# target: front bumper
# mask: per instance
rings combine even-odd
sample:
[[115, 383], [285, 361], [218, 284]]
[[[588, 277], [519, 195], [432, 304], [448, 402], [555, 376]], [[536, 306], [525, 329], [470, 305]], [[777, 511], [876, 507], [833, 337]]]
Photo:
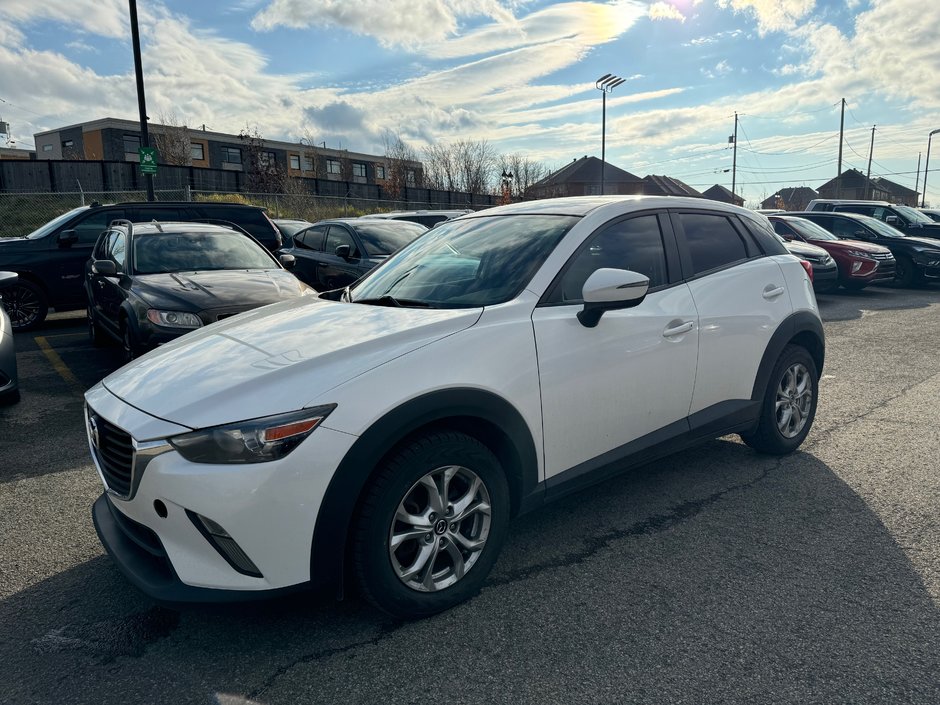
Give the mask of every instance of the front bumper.
[[819, 292], [829, 291], [838, 286], [839, 271], [837, 265], [833, 262], [827, 265], [812, 263], [813, 275], [813, 285], [814, 291]]
[[[4, 321], [0, 321], [0, 400], [10, 397], [14, 397], [19, 387], [18, 379], [16, 353], [14, 340], [8, 318]], [[4, 312], [0, 311], [0, 316], [5, 316]]]
[[[314, 582], [328, 582], [335, 577], [316, 573], [310, 562], [313, 534], [319, 508], [333, 472], [356, 437], [320, 427], [293, 452], [278, 461], [246, 465], [213, 465], [188, 462], [172, 448], [150, 459], [134, 483], [130, 498], [121, 497], [108, 487], [107, 478], [93, 444], [91, 453], [107, 491], [95, 504], [92, 517], [104, 547], [131, 582], [155, 599], [170, 602], [196, 602], [242, 600], [252, 596], [265, 597]], [[88, 403], [96, 415], [129, 433], [135, 443], [141, 444], [169, 436], [160, 426], [166, 424], [131, 407], [99, 386], [88, 393]], [[231, 558], [194, 518], [199, 515], [222, 527], [258, 570], [254, 575], [237, 569]]]

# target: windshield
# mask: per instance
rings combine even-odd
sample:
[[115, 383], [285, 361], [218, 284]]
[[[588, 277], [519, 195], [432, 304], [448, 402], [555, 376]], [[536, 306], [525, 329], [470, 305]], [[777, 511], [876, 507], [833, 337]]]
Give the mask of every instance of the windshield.
[[237, 232], [190, 232], [186, 233], [164, 233], [146, 234], [134, 238], [134, 268], [137, 274], [147, 274], [189, 271], [219, 270], [270, 269], [278, 267], [264, 249], [249, 238]]
[[819, 225], [808, 220], [797, 218], [790, 218], [785, 221], [791, 226], [803, 237], [807, 240], [824, 241], [834, 241], [840, 239]]
[[372, 256], [387, 256], [408, 244], [428, 229], [424, 226], [413, 222], [392, 220], [366, 223], [355, 222], [354, 226], [368, 254]]
[[579, 218], [571, 216], [545, 215], [509, 215], [483, 217], [447, 222], [430, 231], [390, 258], [387, 262], [354, 286], [350, 293], [351, 301], [392, 297], [416, 304], [447, 308], [468, 308], [493, 305], [510, 300], [518, 295], [557, 244]]
[[911, 222], [914, 222], [924, 224], [933, 224], [934, 221], [923, 213], [908, 206], [900, 205], [895, 205], [893, 208]]
[[38, 239], [44, 237], [54, 230], [66, 221], [76, 214], [88, 208], [83, 206], [71, 210], [59, 216], [48, 222], [36, 230], [26, 236], [27, 239]]

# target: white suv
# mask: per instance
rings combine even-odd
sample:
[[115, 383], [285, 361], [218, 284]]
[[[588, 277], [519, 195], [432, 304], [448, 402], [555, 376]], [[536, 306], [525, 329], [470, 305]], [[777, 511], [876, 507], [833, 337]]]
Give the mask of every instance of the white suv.
[[86, 393], [90, 448], [106, 489], [93, 508], [95, 525], [106, 548], [131, 581], [158, 600], [175, 601], [242, 599], [353, 577], [369, 601], [396, 616], [423, 616], [451, 607], [478, 591], [500, 551], [511, 517], [627, 468], [662, 456], [704, 439], [737, 432], [758, 451], [780, 454], [796, 450], [812, 427], [824, 354], [823, 332], [807, 270], [777, 241], [766, 219], [744, 209], [705, 200], [661, 197], [586, 197], [519, 203], [460, 218], [423, 235], [351, 287], [309, 299], [274, 304], [203, 328], [142, 357]]

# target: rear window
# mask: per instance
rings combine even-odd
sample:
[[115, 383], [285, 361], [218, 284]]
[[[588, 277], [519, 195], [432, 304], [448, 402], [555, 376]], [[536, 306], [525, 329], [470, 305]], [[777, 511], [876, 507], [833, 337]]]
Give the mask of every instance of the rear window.
[[412, 241], [427, 230], [425, 226], [407, 221], [380, 221], [367, 223], [356, 222], [354, 226], [366, 250], [367, 254], [377, 256], [389, 255]]

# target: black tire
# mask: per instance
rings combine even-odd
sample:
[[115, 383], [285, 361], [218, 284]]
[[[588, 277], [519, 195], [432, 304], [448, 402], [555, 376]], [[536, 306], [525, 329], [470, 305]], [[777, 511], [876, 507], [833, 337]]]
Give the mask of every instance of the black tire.
[[[760, 453], [775, 455], [783, 455], [794, 451], [800, 446], [812, 427], [816, 411], [818, 398], [818, 372], [813, 358], [805, 348], [795, 345], [789, 345], [784, 348], [773, 369], [762, 402], [758, 426], [753, 433], [740, 435], [744, 442]], [[810, 396], [807, 404], [800, 403], [800, 415], [804, 420], [801, 427], [792, 435], [787, 435], [780, 429], [780, 424], [797, 413], [793, 406], [782, 408], [780, 418], [777, 410], [778, 392], [784, 394], [788, 375], [793, 369], [805, 369], [809, 383]], [[791, 416], [785, 414], [788, 409]]]
[[900, 254], [896, 259], [895, 283], [903, 287], [913, 287], [918, 280], [916, 268], [911, 258]]
[[92, 308], [89, 306], [86, 311], [88, 320], [88, 331], [89, 339], [92, 345], [97, 348], [104, 347], [108, 342], [107, 337], [95, 318]]
[[860, 291], [866, 288], [869, 284], [869, 282], [855, 281], [848, 282], [844, 282], [842, 285], [846, 290], [854, 292]]
[[[503, 470], [497, 458], [483, 443], [463, 433], [443, 431], [420, 436], [404, 445], [385, 461], [366, 487], [355, 518], [352, 547], [352, 563], [362, 595], [376, 607], [398, 618], [421, 618], [446, 610], [470, 598], [478, 592], [496, 560], [506, 536], [510, 511], [509, 490]], [[488, 496], [490, 510], [488, 527], [480, 528], [476, 522], [486, 522], [481, 513], [462, 513], [458, 522], [448, 524], [449, 520], [426, 513], [431, 527], [427, 532], [401, 543], [397, 551], [412, 552], [415, 567], [419, 564], [422, 550], [433, 551], [432, 557], [423, 563], [430, 568], [419, 572], [432, 577], [442, 575], [441, 583], [454, 579], [452, 584], [425, 592], [408, 585], [397, 570], [402, 569], [399, 554], [391, 550], [391, 533], [403, 525], [396, 517], [400, 505], [405, 506], [414, 493], [423, 491], [420, 480], [459, 466], [458, 474], [466, 472], [482, 481], [482, 489], [476, 493], [461, 484], [461, 475], [450, 481], [450, 496], [483, 497], [479, 502], [470, 501], [469, 506], [480, 506]], [[467, 571], [457, 577], [452, 554], [461, 552], [454, 528], [459, 532], [470, 531], [469, 538], [484, 539], [480, 552], [467, 553]], [[460, 502], [447, 500], [449, 513]], [[434, 511], [429, 501], [426, 512]]]
[[20, 278], [16, 283], [4, 289], [2, 293], [3, 304], [11, 320], [11, 324], [14, 331], [24, 331], [36, 328], [44, 321], [48, 313], [48, 302], [45, 292], [36, 284], [28, 280]]
[[140, 355], [140, 348], [132, 327], [125, 317], [122, 322], [122, 341], [123, 355], [125, 363], [129, 363], [135, 359]]

